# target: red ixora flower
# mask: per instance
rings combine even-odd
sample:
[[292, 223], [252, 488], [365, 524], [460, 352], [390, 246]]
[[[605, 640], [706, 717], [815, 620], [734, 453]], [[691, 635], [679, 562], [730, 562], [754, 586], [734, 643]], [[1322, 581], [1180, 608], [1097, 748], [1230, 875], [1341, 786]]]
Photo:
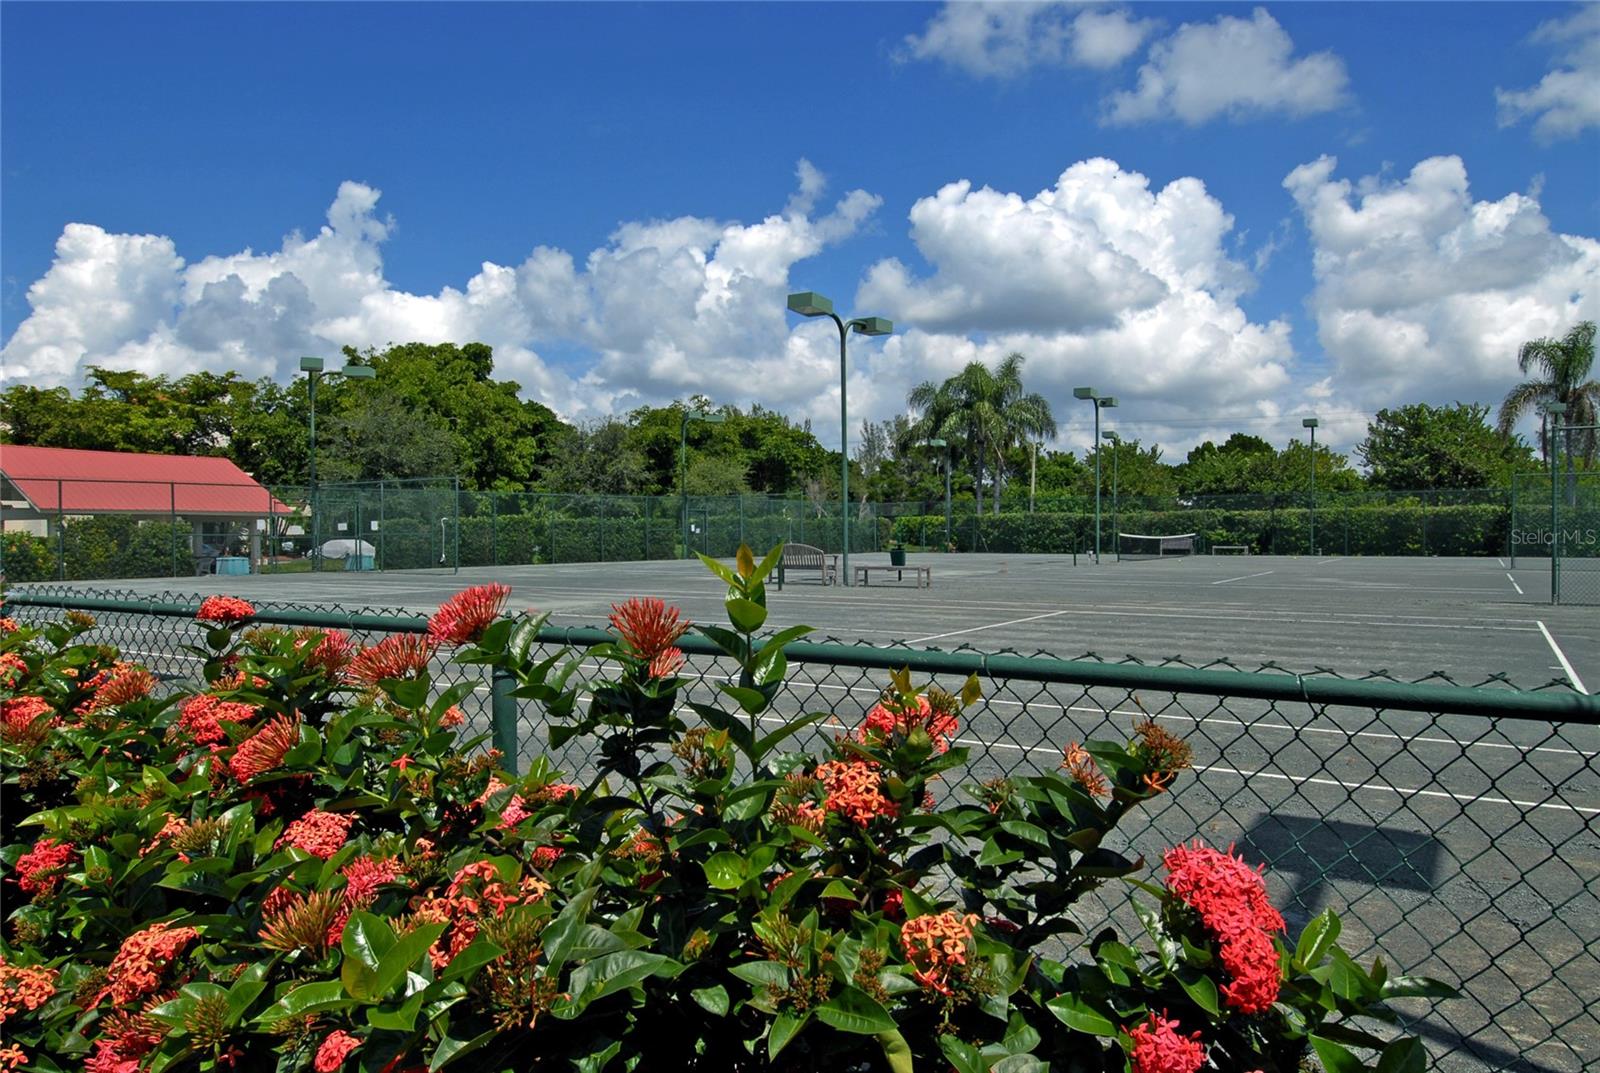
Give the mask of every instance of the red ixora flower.
[[674, 646], [664, 649], [648, 662], [646, 674], [650, 679], [667, 679], [675, 676], [685, 663], [685, 656], [681, 649]]
[[362, 685], [374, 686], [386, 679], [408, 678], [416, 676], [425, 670], [436, 646], [430, 637], [414, 634], [393, 634], [373, 646], [365, 648], [351, 660], [345, 671], [347, 678]]
[[53, 707], [51, 703], [43, 698], [35, 696], [24, 696], [0, 702], [0, 728], [9, 733], [21, 733], [30, 729], [36, 721], [47, 715], [51, 716], [49, 725], [54, 725]]
[[119, 663], [108, 681], [99, 687], [92, 702], [94, 709], [123, 705], [147, 697], [152, 693], [157, 683], [155, 677], [145, 668]]
[[1222, 990], [1226, 1004], [1249, 1014], [1269, 1009], [1278, 997], [1281, 975], [1277, 952], [1269, 933], [1284, 930], [1285, 920], [1268, 899], [1262, 874], [1232, 852], [1221, 852], [1197, 842], [1192, 847], [1181, 845], [1170, 849], [1162, 858], [1168, 874], [1164, 883], [1169, 891], [1193, 910], [1218, 943], [1220, 959], [1231, 980]]
[[679, 622], [679, 609], [667, 605], [659, 598], [630, 598], [621, 605], [614, 605], [608, 620], [634, 654], [647, 663], [654, 660], [675, 644], [690, 627], [689, 621]]
[[312, 645], [312, 650], [305, 663], [307, 668], [321, 671], [330, 678], [337, 678], [349, 664], [355, 655], [354, 647], [347, 634], [338, 630], [309, 630], [297, 644], [297, 649]]
[[254, 719], [258, 711], [252, 706], [241, 702], [225, 701], [212, 693], [200, 693], [183, 702], [178, 720], [169, 732], [169, 737], [178, 731], [185, 732], [196, 744], [205, 745], [221, 744], [230, 740], [222, 722], [241, 724]]
[[212, 595], [203, 600], [195, 616], [195, 621], [227, 626], [252, 618], [256, 613], [253, 605], [247, 601], [236, 597], [220, 595]]
[[24, 892], [37, 896], [53, 893], [76, 853], [76, 847], [70, 842], [61, 842], [49, 836], [38, 841], [33, 848], [18, 859], [15, 866], [18, 882]]
[[1196, 1073], [1206, 1061], [1206, 1052], [1197, 1030], [1186, 1038], [1178, 1033], [1179, 1023], [1152, 1011], [1147, 1022], [1141, 1023], [1129, 1031], [1132, 1047], [1132, 1073]]
[[354, 822], [354, 816], [313, 809], [289, 825], [274, 847], [281, 848], [288, 844], [326, 860], [333, 857], [346, 842], [350, 828]]
[[229, 762], [229, 769], [240, 783], [247, 784], [254, 778], [277, 768], [285, 756], [299, 741], [299, 722], [281, 714], [261, 728], [238, 746]]
[[12, 652], [0, 653], [0, 686], [10, 688], [28, 674], [28, 665], [22, 657]]
[[362, 1044], [360, 1039], [342, 1030], [335, 1030], [328, 1035], [319, 1047], [314, 1060], [314, 1070], [318, 1073], [333, 1073], [340, 1068], [349, 1054]]
[[465, 589], [445, 602], [429, 620], [428, 635], [435, 644], [455, 646], [475, 643], [502, 612], [511, 591], [510, 586], [499, 583], [490, 583]]
[[918, 695], [914, 711], [901, 704], [890, 706], [880, 703], [871, 709], [856, 733], [857, 739], [863, 743], [882, 744], [895, 735], [907, 736], [917, 725], [923, 727], [934, 744], [937, 753], [945, 753], [959, 728], [959, 720], [954, 714], [935, 710], [926, 696]]

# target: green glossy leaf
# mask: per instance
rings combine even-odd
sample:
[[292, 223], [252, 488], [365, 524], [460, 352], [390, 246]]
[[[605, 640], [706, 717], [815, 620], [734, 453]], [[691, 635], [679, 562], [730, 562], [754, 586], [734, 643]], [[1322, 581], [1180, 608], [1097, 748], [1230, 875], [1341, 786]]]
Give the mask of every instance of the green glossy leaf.
[[1326, 1073], [1366, 1073], [1366, 1067], [1358, 1057], [1341, 1044], [1314, 1034], [1309, 1038], [1313, 1048]]
[[1106, 1038], [1115, 1038], [1119, 1032], [1118, 1026], [1108, 1015], [1093, 1007], [1078, 996], [1071, 993], [1065, 993], [1049, 1000], [1046, 1004], [1051, 1013], [1070, 1028], [1082, 1032]]
[[1376, 1073], [1425, 1073], [1427, 1065], [1427, 1054], [1420, 1039], [1413, 1037], [1395, 1040], [1385, 1047], [1379, 1057]]
[[328, 980], [304, 984], [291, 991], [270, 1008], [264, 1018], [270, 1020], [301, 1016], [346, 1007], [352, 1004], [341, 982]]
[[951, 1034], [946, 1033], [938, 1036], [938, 1044], [944, 1056], [958, 1073], [989, 1073], [989, 1062], [976, 1047], [963, 1041]]
[[764, 625], [767, 615], [767, 609], [747, 599], [730, 597], [725, 602], [725, 608], [734, 627], [742, 633], [753, 634]]
[[1173, 975], [1186, 994], [1201, 1008], [1213, 1016], [1221, 1015], [1221, 999], [1215, 982], [1209, 975], [1185, 968], [1181, 968]]
[[790, 972], [784, 965], [773, 961], [761, 961], [734, 965], [728, 970], [730, 974], [754, 986], [759, 990], [769, 986], [787, 990], [790, 984]]
[[380, 996], [387, 994], [394, 986], [404, 979], [408, 970], [427, 955], [427, 951], [449, 925], [443, 923], [420, 924], [407, 935], [399, 939], [382, 956], [376, 968], [376, 993]]
[[1049, 1073], [1050, 1068], [1049, 1064], [1030, 1054], [1013, 1054], [1001, 1060], [991, 1067], [991, 1073]]
[[722, 683], [718, 683], [718, 689], [731, 698], [748, 714], [756, 715], [761, 713], [767, 707], [769, 702], [766, 694], [758, 690]]
[[1383, 999], [1419, 997], [1434, 999], [1446, 999], [1459, 997], [1459, 991], [1450, 985], [1433, 978], [1422, 976], [1397, 976], [1384, 981], [1379, 993]]
[[875, 1035], [896, 1030], [897, 1026], [892, 1017], [882, 1005], [864, 992], [852, 986], [847, 986], [814, 1011], [817, 1019], [841, 1031], [859, 1034]]
[[743, 583], [735, 571], [718, 560], [700, 553], [696, 553], [701, 562], [713, 573], [722, 579], [732, 588], [743, 589]]
[[726, 1016], [730, 1007], [730, 999], [725, 987], [719, 984], [711, 987], [696, 989], [691, 992], [691, 996], [697, 1004], [709, 1012], [717, 1016]]
[[914, 1073], [914, 1056], [909, 1044], [899, 1030], [880, 1032], [876, 1037], [891, 1073]]
[[736, 853], [724, 851], [715, 854], [703, 863], [708, 884], [717, 889], [733, 889], [739, 887], [745, 881], [747, 864], [744, 858]]
[[1310, 921], [1302, 932], [1295, 951], [1295, 965], [1302, 970], [1308, 970], [1321, 962], [1327, 951], [1338, 938], [1342, 925], [1337, 914], [1330, 907]]
[[780, 1012], [774, 1017], [768, 1036], [768, 1049], [769, 1061], [774, 1060], [783, 1049], [809, 1021], [811, 1016], [809, 1012], [802, 1016], [797, 1017], [790, 1012]]

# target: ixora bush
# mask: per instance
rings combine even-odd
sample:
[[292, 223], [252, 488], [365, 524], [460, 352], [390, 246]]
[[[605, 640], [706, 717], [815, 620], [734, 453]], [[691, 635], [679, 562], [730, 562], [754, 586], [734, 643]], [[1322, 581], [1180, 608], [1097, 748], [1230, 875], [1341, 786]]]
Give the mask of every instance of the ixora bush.
[[[260, 627], [247, 602], [213, 597], [201, 605], [203, 690], [165, 696], [150, 673], [83, 639], [87, 615], [40, 627], [0, 622], [5, 929], [0, 945], [0, 1069], [353, 1071], [490, 1070], [1040, 1070], [1289, 1073], [1314, 1054], [1328, 1070], [1422, 1070], [1425, 1055], [1415, 1039], [1368, 1035], [1359, 1018], [1386, 1019], [1385, 999], [1444, 993], [1440, 985], [1359, 966], [1337, 947], [1338, 918], [1324, 912], [1292, 943], [1256, 872], [1233, 854], [1198, 845], [1173, 847], [1154, 876], [1106, 844], [1118, 819], [1181, 780], [1189, 748], [1149, 720], [1122, 742], [1066, 743], [1056, 772], [954, 786], [967, 754], [954, 740], [978, 682], [951, 694], [894, 674], [880, 702], [832, 736], [815, 728], [833, 712], [784, 719], [773, 714], [797, 626], [757, 640], [766, 618], [764, 579], [778, 560], [741, 549], [735, 569], [707, 561], [727, 585], [728, 627], [694, 626], [739, 664], [720, 705], [681, 704], [684, 621], [660, 600], [632, 600], [614, 609], [615, 640], [580, 654], [534, 655], [540, 618], [504, 615], [505, 587], [470, 588], [439, 609], [427, 635], [396, 635], [362, 650], [337, 631]], [[443, 652], [513, 677], [518, 695], [544, 708], [554, 744], [589, 737], [597, 769], [583, 781], [564, 781], [543, 761], [516, 778], [462, 731], [466, 684], [434, 692], [429, 665]], [[1084, 894], [1114, 880], [1129, 883], [1146, 935], [1080, 934], [1070, 908]], [[608, 680], [574, 688], [576, 666], [599, 659], [616, 669]], [[792, 751], [804, 730], [820, 752]]]

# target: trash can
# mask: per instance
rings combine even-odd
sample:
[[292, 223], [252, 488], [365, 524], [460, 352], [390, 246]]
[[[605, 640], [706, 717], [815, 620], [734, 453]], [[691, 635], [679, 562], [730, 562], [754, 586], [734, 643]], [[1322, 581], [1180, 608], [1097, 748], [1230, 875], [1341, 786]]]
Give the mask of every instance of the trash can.
[[219, 575], [246, 575], [250, 573], [250, 562], [247, 557], [239, 556], [219, 556], [215, 561], [215, 572]]

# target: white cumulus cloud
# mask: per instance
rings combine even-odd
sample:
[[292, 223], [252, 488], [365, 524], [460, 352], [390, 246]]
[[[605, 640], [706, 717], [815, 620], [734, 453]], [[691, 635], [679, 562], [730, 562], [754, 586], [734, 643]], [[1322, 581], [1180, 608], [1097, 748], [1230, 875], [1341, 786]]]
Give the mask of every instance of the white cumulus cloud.
[[1326, 156], [1291, 171], [1284, 183], [1297, 204], [1313, 243], [1316, 286], [1310, 302], [1321, 343], [1332, 363], [1341, 392], [1372, 408], [1400, 401], [1497, 401], [1521, 377], [1514, 363], [1519, 344], [1535, 337], [1559, 335], [1580, 319], [1600, 319], [1600, 244], [1594, 238], [1555, 232], [1533, 196], [1513, 192], [1496, 201], [1474, 201], [1462, 159], [1453, 156], [1424, 159], [1398, 182], [1369, 177], [1355, 183], [1334, 177], [1337, 160]]
[[1113, 94], [1106, 103], [1105, 121], [1112, 124], [1128, 124], [1172, 118], [1196, 126], [1220, 117], [1239, 119], [1275, 113], [1298, 117], [1333, 110], [1348, 101], [1348, 77], [1343, 60], [1328, 50], [1296, 58], [1291, 37], [1266, 10], [1258, 7], [1248, 19], [1223, 14], [1210, 23], [1186, 23], [1169, 37], [1153, 45], [1146, 63], [1140, 66], [1136, 88]]
[[1544, 142], [1577, 136], [1590, 127], [1600, 127], [1600, 4], [1589, 4], [1566, 19], [1544, 22], [1531, 36], [1531, 42], [1555, 47], [1558, 64], [1535, 85], [1521, 90], [1496, 90], [1500, 124], [1503, 128], [1533, 117], [1535, 138]]
[[[857, 308], [907, 321], [913, 328], [888, 342], [876, 367], [878, 383], [898, 385], [902, 408], [905, 389], [922, 380], [947, 378], [971, 360], [993, 362], [1013, 350], [1025, 353], [1027, 383], [1047, 396], [1064, 424], [1063, 443], [1087, 442], [1070, 389], [1086, 384], [1123, 399], [1118, 415], [1138, 420], [1147, 442], [1164, 421], [1182, 422], [1198, 411], [1256, 414], [1294, 395], [1293, 354], [1287, 322], [1253, 323], [1237, 303], [1251, 279], [1246, 269], [1224, 253], [1233, 219], [1195, 177], [1181, 178], [1153, 191], [1146, 177], [1102, 158], [1070, 166], [1054, 186], [1030, 197], [953, 182], [911, 209], [912, 236], [933, 273], [921, 279], [896, 259], [881, 261], [870, 269], [857, 295]], [[1191, 441], [1192, 432], [1168, 430], [1167, 440]]]
[[957, 0], [946, 3], [920, 33], [906, 37], [902, 56], [909, 59], [939, 60], [978, 78], [1013, 78], [1035, 67], [1071, 65], [1099, 69], [1114, 67], [1136, 52], [1155, 25], [1151, 20], [1137, 19], [1120, 8], [1086, 8], [1078, 4], [1055, 2], [980, 2]]
[[[486, 342], [495, 348], [498, 372], [570, 418], [591, 417], [641, 403], [660, 403], [698, 391], [727, 401], [758, 401], [799, 414], [827, 415], [828, 404], [818, 387], [837, 380], [837, 354], [809, 331], [790, 331], [782, 301], [793, 265], [856, 233], [881, 203], [874, 194], [851, 190], [825, 212], [816, 209], [827, 184], [815, 167], [800, 161], [796, 191], [782, 211], [750, 224], [692, 217], [626, 222], [580, 263], [567, 251], [537, 245], [520, 266], [485, 263], [464, 285], [418, 295], [394, 288], [384, 276], [382, 246], [395, 233], [394, 221], [378, 214], [379, 190], [359, 182], [343, 182], [315, 237], [291, 233], [276, 251], [212, 255], [187, 264], [165, 236], [112, 234], [91, 224], [73, 223], [64, 228], [50, 269], [28, 289], [31, 312], [0, 351], [0, 375], [40, 385], [79, 383], [88, 364], [176, 375], [203, 369], [234, 369], [248, 376], [292, 377], [298, 356], [403, 342]], [[537, 348], [553, 346], [589, 352], [593, 363], [576, 371], [551, 366]]]

